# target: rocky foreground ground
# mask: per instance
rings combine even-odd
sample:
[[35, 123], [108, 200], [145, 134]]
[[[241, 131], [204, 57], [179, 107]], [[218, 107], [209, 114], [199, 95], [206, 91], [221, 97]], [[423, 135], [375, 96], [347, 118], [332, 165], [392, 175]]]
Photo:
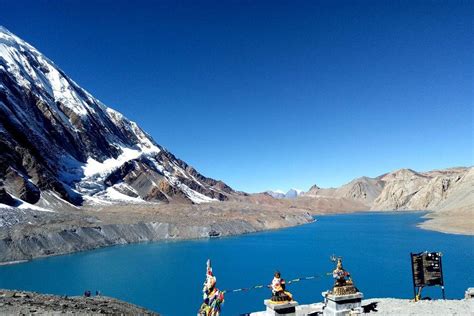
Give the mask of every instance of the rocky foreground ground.
[[419, 316], [432, 315], [447, 316], [451, 315], [470, 316], [474, 315], [474, 299], [464, 300], [438, 300], [413, 302], [413, 300], [388, 298], [375, 298], [362, 301], [362, 305], [367, 305], [376, 302], [377, 304], [376, 311], [372, 311], [373, 315], [388, 316], [393, 316], [397, 315], [404, 316]]
[[160, 315], [156, 313], [135, 305], [131, 304], [109, 297], [97, 296], [88, 298], [84, 297], [68, 297], [40, 294], [32, 292], [5, 290], [0, 290], [0, 315], [56, 315], [65, 314], [98, 315], [103, 314], [126, 315]]
[[[376, 298], [363, 300], [361, 305], [363, 314], [367, 314], [377, 316], [434, 316], [470, 316], [474, 315], [474, 299], [454, 300], [426, 300], [415, 302], [413, 300], [389, 298]], [[323, 314], [324, 303], [314, 303], [312, 304], [296, 306], [296, 316], [319, 315]], [[268, 316], [267, 311], [260, 311], [249, 314], [252, 316]]]
[[[5, 315], [59, 315], [63, 314], [90, 315], [110, 314], [119, 315], [160, 315], [156, 313], [135, 305], [131, 304], [109, 297], [97, 296], [88, 298], [84, 297], [67, 297], [61, 296], [40, 294], [32, 292], [8, 290], [4, 290], [0, 289], [0, 314]], [[388, 298], [374, 298], [372, 299], [363, 300], [362, 306], [373, 306], [374, 308], [367, 309], [366, 313], [383, 316], [415, 316], [436, 315], [443, 316], [458, 315], [462, 316], [474, 315], [474, 299], [454, 300], [438, 300], [413, 302], [412, 300]]]

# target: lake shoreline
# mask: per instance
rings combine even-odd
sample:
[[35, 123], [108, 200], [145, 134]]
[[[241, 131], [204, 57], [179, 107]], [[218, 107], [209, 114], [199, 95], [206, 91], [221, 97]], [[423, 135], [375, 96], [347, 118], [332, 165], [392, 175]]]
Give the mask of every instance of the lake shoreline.
[[[43, 244], [55, 244], [55, 252], [48, 249], [38, 249], [41, 251], [34, 253], [29, 253], [23, 249], [16, 254], [15, 253], [7, 260], [9, 254], [5, 254], [0, 259], [0, 266], [24, 263], [31, 260], [60, 255], [70, 254], [107, 247], [140, 243], [167, 241], [177, 241], [194, 240], [210, 238], [209, 232], [219, 231], [219, 237], [236, 236], [252, 233], [275, 230], [312, 223], [315, 217], [333, 215], [383, 213], [392, 214], [403, 214], [409, 212], [415, 212], [426, 213], [421, 218], [421, 222], [417, 224], [417, 228], [448, 234], [471, 236], [474, 232], [450, 227], [449, 222], [437, 223], [436, 212], [421, 210], [364, 211], [360, 210], [355, 210], [325, 213], [314, 211], [310, 212], [293, 211], [289, 214], [282, 215], [273, 221], [262, 221], [260, 217], [266, 217], [259, 214], [254, 222], [238, 218], [234, 220], [214, 223], [212, 225], [202, 226], [164, 222], [124, 222], [112, 224], [105, 224], [101, 221], [79, 227], [65, 222], [59, 231], [53, 232], [48, 230], [38, 231], [32, 236], [24, 236], [28, 240], [34, 240]], [[69, 238], [75, 240], [86, 240], [86, 242], [65, 246], [60, 244]], [[0, 241], [0, 249], [8, 249], [8, 243], [4, 239]], [[32, 246], [37, 250], [37, 243]], [[15, 248], [10, 245], [10, 249]]]
[[12, 265], [17, 264], [28, 262], [30, 260], [15, 260], [17, 261], [12, 261], [0, 262], [0, 266]]
[[238, 215], [231, 216], [234, 210], [222, 210], [220, 216], [214, 216], [216, 211], [209, 204], [210, 212], [206, 209], [202, 213], [186, 211], [181, 214], [169, 216], [164, 212], [158, 214], [140, 213], [140, 210], [126, 213], [119, 208], [113, 212], [94, 213], [89, 211], [79, 216], [75, 214], [44, 213], [33, 211], [21, 214], [25, 217], [14, 225], [0, 229], [0, 265], [6, 265], [17, 264], [36, 259], [48, 257], [75, 253], [113, 246], [162, 241], [179, 241], [212, 238], [217, 231], [219, 237], [234, 236], [295, 226], [313, 222], [314, 218], [307, 212], [298, 209], [287, 212], [279, 210], [264, 211], [248, 209], [234, 211]]
[[425, 213], [421, 218], [423, 220], [416, 226], [419, 228], [425, 230], [437, 232], [445, 234], [449, 234], [467, 236], [474, 236], [474, 220], [469, 217], [473, 214], [461, 214], [461, 217], [458, 213], [439, 212], [428, 210], [368, 210], [366, 211], [356, 211], [325, 214], [317, 214], [317, 216], [339, 215], [350, 214], [368, 214], [372, 213], [403, 214], [416, 212]]
[[432, 231], [436, 231], [441, 233], [450, 234], [469, 236], [474, 236], [474, 221], [473, 217], [474, 211], [466, 211], [465, 213], [437, 212], [429, 212], [423, 217], [424, 221], [418, 225], [419, 228]]

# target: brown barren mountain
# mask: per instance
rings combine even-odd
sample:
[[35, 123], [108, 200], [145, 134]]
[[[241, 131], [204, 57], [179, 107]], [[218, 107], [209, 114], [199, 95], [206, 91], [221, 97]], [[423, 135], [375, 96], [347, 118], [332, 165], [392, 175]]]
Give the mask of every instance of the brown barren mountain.
[[433, 211], [426, 216], [431, 220], [422, 223], [420, 227], [451, 233], [474, 234], [474, 167], [459, 167], [425, 172], [419, 172], [409, 169], [400, 169], [375, 178], [360, 177], [338, 188], [321, 189], [316, 185], [297, 199], [311, 199], [312, 203], [306, 201], [307, 205], [318, 206], [337, 205], [341, 207], [340, 211], [351, 211], [355, 209], [376, 210], [426, 210]]

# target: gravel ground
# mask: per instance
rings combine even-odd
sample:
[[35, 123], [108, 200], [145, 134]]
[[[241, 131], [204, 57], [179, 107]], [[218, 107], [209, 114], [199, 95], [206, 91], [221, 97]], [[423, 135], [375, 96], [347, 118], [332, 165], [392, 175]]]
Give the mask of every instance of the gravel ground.
[[376, 312], [372, 312], [369, 314], [380, 315], [403, 315], [401, 316], [410, 315], [424, 316], [427, 315], [441, 315], [439, 316], [458, 315], [469, 316], [474, 315], [474, 299], [466, 300], [438, 300], [413, 302], [413, 301], [405, 299], [380, 298], [363, 300], [362, 305], [367, 305], [371, 303], [377, 302]]
[[135, 305], [124, 302], [113, 298], [101, 296], [88, 298], [84, 297], [65, 297], [61, 296], [40, 294], [32, 292], [5, 290], [0, 290], [0, 315], [65, 315], [98, 315], [102, 314], [125, 315], [160, 315]]

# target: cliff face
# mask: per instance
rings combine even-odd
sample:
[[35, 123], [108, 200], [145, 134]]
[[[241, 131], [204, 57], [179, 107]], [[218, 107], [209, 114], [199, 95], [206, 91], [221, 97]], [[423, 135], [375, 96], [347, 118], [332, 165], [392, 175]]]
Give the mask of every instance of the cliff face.
[[409, 201], [419, 190], [429, 182], [430, 178], [409, 169], [401, 169], [382, 176], [380, 180], [384, 182], [384, 188], [379, 195], [374, 201], [372, 205], [372, 209], [384, 210], [391, 209], [399, 209], [408, 208]]
[[[423, 173], [419, 173], [406, 169], [399, 170], [385, 175], [380, 179], [386, 183], [383, 190], [371, 206], [374, 210], [406, 209], [415, 210], [438, 210], [444, 207], [443, 205], [450, 205], [454, 208], [464, 205], [470, 205], [474, 211], [474, 201], [472, 187], [474, 183], [471, 176], [473, 168], [452, 168], [454, 169], [437, 170]], [[469, 200], [469, 194], [471, 194], [471, 198]]]
[[459, 176], [454, 176], [450, 177], [444, 176], [434, 178], [426, 189], [417, 194], [418, 199], [414, 200], [414, 204], [419, 203], [426, 205], [427, 201], [437, 201], [433, 208], [435, 212], [429, 214], [430, 220], [422, 223], [421, 227], [428, 229], [452, 233], [469, 234], [474, 236], [474, 168], [470, 168], [467, 172]]
[[459, 175], [454, 175], [450, 177], [440, 177], [435, 179], [432, 184], [434, 188], [432, 190], [438, 194], [439, 202], [436, 208], [441, 211], [449, 211], [458, 208], [474, 213], [474, 168], [470, 168], [465, 172]]

